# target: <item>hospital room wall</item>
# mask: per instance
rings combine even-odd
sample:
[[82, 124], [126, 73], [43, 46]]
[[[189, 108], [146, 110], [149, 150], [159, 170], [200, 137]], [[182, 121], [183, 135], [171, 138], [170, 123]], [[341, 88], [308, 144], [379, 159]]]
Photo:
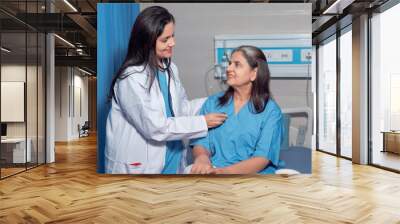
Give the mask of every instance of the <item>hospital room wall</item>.
[[[201, 3], [179, 4], [156, 4], [166, 7], [174, 16], [176, 20], [176, 29], [175, 31], [176, 43], [173, 60], [178, 67], [180, 73], [180, 77], [190, 99], [207, 96], [205, 81], [205, 73], [214, 63], [214, 36], [222, 34], [238, 34], [242, 35], [257, 34], [311, 34], [311, 4], [264, 4], [260, 3], [220, 4], [216, 3], [208, 4]], [[271, 80], [271, 89], [274, 96], [277, 101], [282, 108], [302, 107], [307, 106], [313, 108], [313, 98], [311, 92], [311, 80]], [[148, 3], [144, 3], [140, 6], [141, 10], [154, 4]], [[218, 87], [219, 85], [212, 83], [212, 85]], [[220, 91], [216, 88], [215, 92]]]
[[88, 77], [83, 75], [83, 73], [72, 67], [56, 67], [55, 70], [55, 132], [55, 141], [69, 141], [78, 138], [78, 124], [83, 125], [88, 119]]

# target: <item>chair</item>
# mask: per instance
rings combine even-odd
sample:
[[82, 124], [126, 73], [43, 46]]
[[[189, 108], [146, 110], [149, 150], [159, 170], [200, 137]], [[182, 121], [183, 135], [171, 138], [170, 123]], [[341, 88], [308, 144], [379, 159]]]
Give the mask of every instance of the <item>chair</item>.
[[85, 122], [81, 127], [78, 123], [78, 128], [79, 138], [83, 137], [87, 137], [89, 134], [90, 124], [89, 126], [89, 121], [85, 121]]
[[[280, 155], [280, 161], [278, 165], [278, 170], [275, 172], [278, 174], [289, 174], [300, 173], [307, 174], [311, 173], [311, 156], [311, 146], [312, 124], [312, 112], [310, 108], [290, 108], [286, 109], [283, 109], [285, 130], [283, 142], [281, 146]], [[293, 127], [291, 119], [295, 117], [305, 117], [307, 121], [305, 126]]]
[[309, 148], [298, 146], [293, 146], [286, 149], [282, 149], [280, 152], [280, 161], [278, 165], [278, 169], [277, 173], [281, 173], [278, 171], [282, 169], [287, 169], [294, 170], [300, 173], [305, 174], [310, 174], [311, 172], [311, 166], [312, 162], [311, 160], [312, 156], [311, 153], [311, 149]]

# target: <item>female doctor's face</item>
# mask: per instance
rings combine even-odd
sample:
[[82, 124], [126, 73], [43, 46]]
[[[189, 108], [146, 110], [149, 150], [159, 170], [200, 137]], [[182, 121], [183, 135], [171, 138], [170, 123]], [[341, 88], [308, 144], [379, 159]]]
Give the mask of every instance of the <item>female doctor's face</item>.
[[157, 38], [156, 43], [156, 54], [158, 59], [170, 58], [172, 57], [173, 47], [175, 46], [175, 42], [174, 31], [175, 26], [173, 22], [171, 22], [166, 25], [165, 26], [163, 31], [161, 35]]
[[253, 81], [256, 79], [257, 72], [257, 68], [252, 68], [248, 63], [242, 52], [238, 51], [233, 53], [226, 72], [227, 78], [227, 84], [232, 87], [240, 87], [248, 85]]

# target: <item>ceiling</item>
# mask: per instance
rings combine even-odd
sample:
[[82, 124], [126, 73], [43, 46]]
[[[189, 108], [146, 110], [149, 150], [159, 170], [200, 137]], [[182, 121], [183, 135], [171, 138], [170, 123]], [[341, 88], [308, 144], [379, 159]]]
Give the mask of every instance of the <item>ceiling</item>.
[[[6, 46], [13, 49], [15, 54], [26, 54], [24, 46], [26, 41], [24, 35], [26, 27], [29, 31], [36, 32], [54, 32], [64, 39], [74, 45], [74, 47], [59, 38], [55, 38], [56, 52], [56, 65], [70, 65], [86, 67], [91, 70], [96, 71], [96, 61], [97, 19], [96, 4], [99, 2], [105, 3], [118, 2], [133, 2], [126, 0], [48, 0], [47, 7], [45, 0], [30, 0], [26, 1], [10, 0], [1, 0], [0, 5], [0, 25], [2, 32], [2, 46]], [[340, 0], [339, 4], [334, 5], [335, 0], [232, 0], [230, 1], [196, 0], [196, 2], [255, 2], [278, 3], [311, 3], [312, 7], [313, 39], [317, 40], [329, 35], [329, 29], [336, 24], [337, 21], [347, 16], [356, 16], [361, 13], [379, 6], [388, 0]], [[154, 2], [158, 3], [173, 2], [189, 2], [181, 0], [144, 0], [135, 2]], [[30, 43], [30, 36], [27, 50], [28, 54], [36, 49], [35, 43]], [[48, 13], [52, 7], [53, 13]], [[328, 8], [333, 9], [328, 12]]]

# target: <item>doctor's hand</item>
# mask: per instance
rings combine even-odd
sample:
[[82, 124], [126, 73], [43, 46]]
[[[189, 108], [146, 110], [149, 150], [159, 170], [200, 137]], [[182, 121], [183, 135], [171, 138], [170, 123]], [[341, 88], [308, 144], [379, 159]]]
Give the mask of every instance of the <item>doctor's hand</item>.
[[209, 113], [204, 116], [207, 124], [208, 128], [212, 128], [216, 127], [220, 125], [227, 119], [227, 115], [223, 113]]
[[213, 167], [208, 157], [209, 156], [202, 155], [197, 157], [192, 166], [192, 168], [190, 174], [209, 174], [213, 171]]

